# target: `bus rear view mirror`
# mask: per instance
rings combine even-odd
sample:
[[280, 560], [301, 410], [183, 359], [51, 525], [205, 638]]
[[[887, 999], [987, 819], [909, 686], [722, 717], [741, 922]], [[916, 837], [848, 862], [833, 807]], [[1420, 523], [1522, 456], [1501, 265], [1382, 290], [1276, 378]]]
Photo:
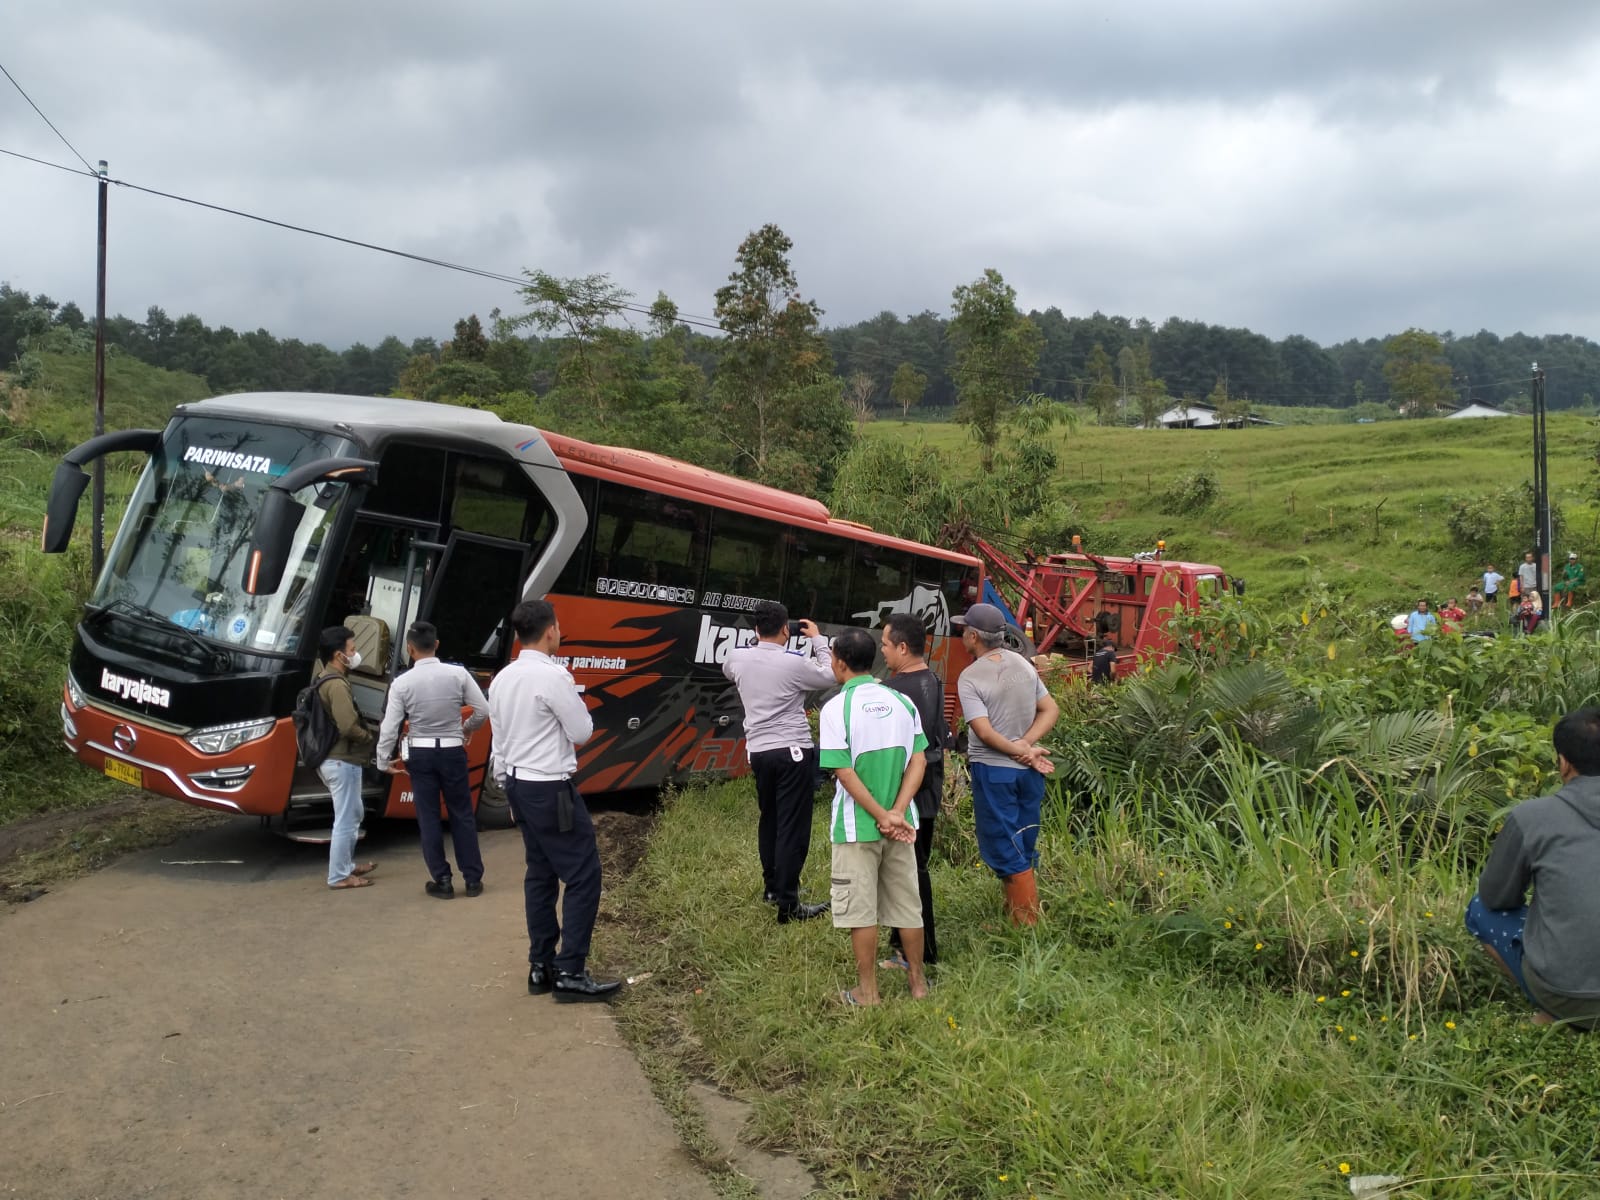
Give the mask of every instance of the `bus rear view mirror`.
[[68, 452], [56, 468], [52, 481], [41, 538], [41, 548], [44, 553], [63, 553], [69, 545], [79, 501], [91, 477], [82, 470], [83, 465], [112, 452], [137, 450], [148, 454], [158, 448], [162, 434], [160, 430], [134, 429], [105, 434], [91, 439]]
[[343, 483], [369, 486], [376, 483], [378, 464], [372, 460], [329, 458], [313, 462], [284, 474], [269, 487], [257, 513], [251, 545], [245, 561], [242, 588], [249, 595], [268, 595], [277, 591], [281, 583], [306, 506], [293, 498], [295, 492], [317, 483]]

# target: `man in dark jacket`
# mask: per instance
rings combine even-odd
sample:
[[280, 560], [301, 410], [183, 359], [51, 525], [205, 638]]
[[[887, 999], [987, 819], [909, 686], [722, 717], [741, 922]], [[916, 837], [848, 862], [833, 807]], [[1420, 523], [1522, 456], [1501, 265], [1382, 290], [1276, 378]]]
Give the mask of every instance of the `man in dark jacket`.
[[1545, 1025], [1559, 1020], [1587, 1030], [1600, 1026], [1600, 856], [1600, 708], [1587, 708], [1565, 715], [1555, 726], [1553, 737], [1562, 787], [1552, 794], [1521, 803], [1507, 816], [1465, 915], [1466, 926], [1536, 1007], [1533, 1022]]
[[[884, 661], [893, 673], [885, 681], [886, 686], [907, 696], [916, 708], [928, 745], [924, 752], [925, 769], [921, 785], [913, 800], [919, 816], [915, 846], [915, 854], [924, 932], [923, 963], [934, 966], [938, 959], [929, 864], [934, 827], [944, 792], [944, 753], [953, 743], [944, 715], [945, 687], [937, 674], [926, 664], [926, 632], [921, 616], [908, 613], [891, 614], [884, 625], [880, 646]], [[891, 968], [910, 969], [902, 950], [898, 928], [890, 934], [896, 956], [882, 964]]]

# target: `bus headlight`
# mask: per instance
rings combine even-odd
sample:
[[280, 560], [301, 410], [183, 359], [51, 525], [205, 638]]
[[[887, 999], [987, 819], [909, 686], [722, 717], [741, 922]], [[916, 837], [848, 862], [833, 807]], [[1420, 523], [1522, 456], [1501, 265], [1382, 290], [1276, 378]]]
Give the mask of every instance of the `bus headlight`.
[[271, 732], [276, 723], [272, 717], [256, 720], [209, 727], [195, 731], [188, 735], [186, 740], [200, 752], [208, 754], [223, 754], [249, 742], [265, 737]]
[[81, 710], [87, 703], [85, 695], [70, 672], [66, 675], [66, 688], [68, 699], [73, 710]]

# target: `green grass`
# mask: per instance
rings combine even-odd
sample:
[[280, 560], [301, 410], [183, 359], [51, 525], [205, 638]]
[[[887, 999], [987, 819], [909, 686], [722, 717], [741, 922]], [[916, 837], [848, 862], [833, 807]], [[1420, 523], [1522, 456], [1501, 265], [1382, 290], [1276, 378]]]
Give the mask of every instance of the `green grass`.
[[[1075, 823], [1056, 812], [1041, 843], [1046, 920], [1035, 930], [1014, 930], [1002, 922], [997, 884], [970, 856], [969, 811], [948, 811], [934, 870], [943, 960], [930, 1001], [911, 1002], [898, 978], [883, 979], [887, 1002], [881, 1010], [846, 1010], [834, 998], [853, 978], [845, 935], [819, 922], [779, 930], [758, 898], [753, 798], [744, 782], [681, 795], [664, 814], [645, 862], [621, 900], [653, 928], [657, 985], [638, 995], [690, 1063], [751, 1097], [757, 1138], [796, 1150], [826, 1177], [831, 1194], [874, 1197], [1179, 1196], [1269, 1198], [1348, 1194], [1340, 1172], [1405, 1175], [1410, 1196], [1551, 1197], [1581, 1194], [1594, 1174], [1600, 1040], [1526, 1025], [1520, 1005], [1479, 966], [1458, 923], [1467, 884], [1435, 870], [1389, 877], [1389, 890], [1350, 888], [1339, 875], [1313, 881], [1352, 930], [1318, 990], [1275, 984], [1253, 947], [1279, 927], [1274, 905], [1203, 858], [1166, 857], [1119, 821]], [[1407, 1006], [1374, 967], [1372, 919], [1392, 930], [1415, 918], [1438, 955], [1473, 975], [1466, 1002], [1451, 988]], [[826, 893], [827, 853], [820, 808], [805, 889]]]
[[[1476, 555], [1452, 544], [1445, 522], [1452, 500], [1495, 492], [1532, 478], [1531, 425], [1527, 418], [1392, 421], [1369, 425], [1315, 425], [1219, 430], [1150, 431], [1085, 424], [1059, 435], [1065, 492], [1077, 504], [1087, 529], [1086, 549], [1115, 556], [1150, 549], [1164, 537], [1169, 557], [1211, 563], [1247, 580], [1248, 593], [1279, 599], [1322, 585], [1355, 603], [1411, 607], [1420, 593], [1440, 599], [1462, 595], [1483, 569]], [[1548, 418], [1552, 499], [1567, 515], [1571, 548], [1600, 558], [1600, 513], [1590, 496], [1596, 425], [1582, 416], [1560, 413]], [[905, 424], [893, 419], [868, 423], [865, 436], [918, 439], [948, 455], [957, 474], [976, 468], [968, 432], [955, 424]], [[1174, 479], [1208, 465], [1218, 476], [1221, 498], [1200, 513], [1176, 517], [1160, 512], [1159, 495]]]

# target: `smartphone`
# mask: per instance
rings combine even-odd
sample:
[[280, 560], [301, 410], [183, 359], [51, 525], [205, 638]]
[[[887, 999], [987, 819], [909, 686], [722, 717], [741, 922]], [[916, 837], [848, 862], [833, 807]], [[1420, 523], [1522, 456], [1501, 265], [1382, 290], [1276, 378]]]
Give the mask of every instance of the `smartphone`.
[[801, 624], [799, 620], [790, 620], [787, 625], [787, 631], [790, 638], [796, 638], [802, 636]]

